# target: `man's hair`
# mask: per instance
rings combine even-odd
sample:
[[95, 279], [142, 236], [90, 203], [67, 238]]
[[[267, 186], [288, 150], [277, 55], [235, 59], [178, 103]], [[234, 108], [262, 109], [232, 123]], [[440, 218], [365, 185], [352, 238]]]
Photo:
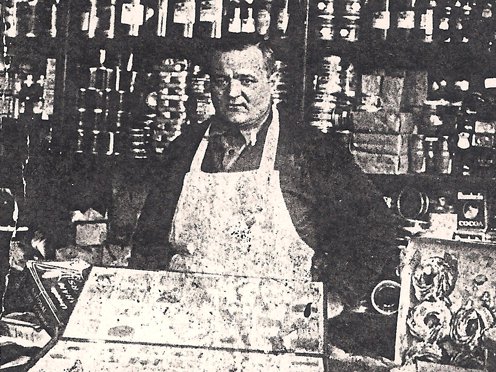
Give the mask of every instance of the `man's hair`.
[[208, 72], [212, 72], [212, 64], [215, 57], [220, 53], [238, 50], [237, 51], [244, 50], [252, 46], [257, 47], [262, 53], [264, 61], [264, 65], [269, 77], [276, 71], [274, 52], [268, 41], [258, 36], [247, 34], [243, 34], [241, 35], [231, 36], [213, 42], [207, 52], [206, 61], [206, 67]]

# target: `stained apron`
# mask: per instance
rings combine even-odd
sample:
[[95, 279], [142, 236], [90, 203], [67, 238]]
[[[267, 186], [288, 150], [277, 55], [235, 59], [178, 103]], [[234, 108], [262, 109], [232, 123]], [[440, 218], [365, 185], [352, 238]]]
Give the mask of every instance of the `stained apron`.
[[297, 280], [311, 280], [311, 268], [314, 251], [299, 236], [293, 224], [280, 187], [279, 172], [274, 169], [279, 133], [279, 116], [277, 110], [274, 106], [272, 120], [269, 126], [259, 168], [251, 171], [211, 173], [202, 172], [201, 167], [208, 144], [209, 127], [195, 154], [189, 171], [185, 176], [182, 190], [177, 205], [169, 238], [170, 242], [177, 253], [172, 257], [169, 269], [177, 271], [245, 276], [252, 277]]

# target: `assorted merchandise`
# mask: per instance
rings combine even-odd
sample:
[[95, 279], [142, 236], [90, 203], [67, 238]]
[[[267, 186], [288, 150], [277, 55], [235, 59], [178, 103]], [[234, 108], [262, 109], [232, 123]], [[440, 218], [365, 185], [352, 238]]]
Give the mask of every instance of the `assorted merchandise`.
[[314, 36], [319, 40], [341, 40], [352, 43], [364, 40], [370, 42], [379, 42], [384, 41], [403, 42], [469, 44], [476, 43], [488, 50], [494, 50], [494, 38], [496, 31], [494, 24], [494, 2], [487, 0], [476, 1], [462, 0], [368, 0], [364, 1], [356, 0], [321, 0], [310, 3], [311, 24]]

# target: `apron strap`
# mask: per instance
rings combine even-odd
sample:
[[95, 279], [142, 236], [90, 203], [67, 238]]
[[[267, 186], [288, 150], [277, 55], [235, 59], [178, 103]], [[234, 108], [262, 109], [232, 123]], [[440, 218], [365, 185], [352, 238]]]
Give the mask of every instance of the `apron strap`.
[[[277, 147], [279, 135], [279, 114], [275, 104], [272, 107], [272, 120], [268, 129], [259, 169], [263, 172], [271, 172], [274, 168], [277, 151]], [[190, 171], [201, 171], [201, 168], [208, 145], [208, 141], [211, 125], [209, 125], [201, 141], [195, 154], [190, 167]]]
[[275, 104], [272, 107], [272, 120], [269, 126], [267, 133], [261, 160], [259, 169], [263, 172], [269, 172], [274, 170], [276, 156], [277, 152], [277, 148], [279, 136], [279, 130], [280, 126], [279, 121], [279, 113], [277, 108]]
[[190, 168], [190, 172], [193, 171], [197, 171], [197, 172], [201, 171], [201, 166], [203, 162], [204, 156], [206, 152], [208, 145], [208, 141], [211, 125], [210, 123], [201, 141], [192, 161]]

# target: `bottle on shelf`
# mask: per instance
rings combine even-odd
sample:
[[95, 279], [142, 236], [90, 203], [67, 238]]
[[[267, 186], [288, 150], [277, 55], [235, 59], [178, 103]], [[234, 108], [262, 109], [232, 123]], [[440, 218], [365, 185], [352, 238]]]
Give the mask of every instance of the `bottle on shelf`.
[[439, 5], [435, 9], [434, 16], [435, 21], [434, 40], [439, 43], [450, 43], [455, 28], [456, 20], [454, 14], [453, 15], [455, 2], [451, 0], [442, 0], [444, 1], [439, 1]]
[[411, 35], [415, 27], [415, 13], [414, 6], [415, 0], [395, 0], [390, 3], [391, 9], [391, 31], [388, 37], [391, 41], [399, 44], [411, 41], [412, 36]]
[[18, 18], [18, 8], [19, 0], [8, 0], [4, 2], [2, 7], [2, 11], [4, 23], [4, 34], [6, 37], [15, 38], [18, 34], [18, 26], [17, 22]]
[[289, 0], [274, 0], [272, 8], [273, 13], [272, 20], [273, 18], [274, 31], [271, 33], [276, 36], [282, 37], [286, 36], [289, 24], [290, 19], [289, 6]]
[[174, 0], [173, 6], [172, 27], [175, 30], [172, 32], [186, 38], [193, 38], [194, 27], [196, 20], [196, 4], [195, 0]]
[[437, 5], [436, 0], [421, 0], [416, 2], [415, 9], [415, 26], [412, 32], [413, 34], [412, 39], [422, 41], [426, 43], [433, 43], [434, 23], [434, 11]]
[[120, 23], [119, 27], [120, 31], [119, 33], [123, 36], [127, 36], [136, 37], [142, 35], [144, 26], [146, 21], [154, 15], [153, 9], [148, 8], [144, 5], [142, 0], [133, 0], [130, 2], [123, 3], [118, 12], [120, 12]]
[[82, 35], [90, 39], [95, 37], [98, 22], [97, 13], [97, 0], [84, 0], [82, 6], [80, 18], [80, 28]]
[[241, 32], [244, 33], [253, 33], [256, 31], [254, 15], [253, 0], [244, 0], [242, 4], [241, 9], [242, 10], [240, 15], [241, 19]]
[[496, 36], [495, 14], [496, 10], [496, 3], [492, 0], [486, 0], [481, 2], [477, 2], [472, 13], [472, 24], [474, 24], [473, 37], [474, 41], [478, 42], [486, 51], [492, 52], [495, 50]]
[[196, 28], [195, 33], [196, 35], [201, 37], [220, 38], [222, 35], [222, 26], [223, 4], [223, 0], [206, 0], [200, 2], [199, 7], [199, 14], [198, 21], [195, 25]]
[[371, 0], [368, 5], [367, 9], [367, 13], [370, 18], [369, 22], [369, 36], [372, 40], [381, 41], [386, 40], [388, 36], [391, 24], [390, 0]]
[[167, 35], [168, 31], [168, 27], [169, 5], [169, 0], [158, 0], [157, 9], [157, 24], [156, 35], [160, 37], [164, 37]]
[[95, 37], [99, 38], [108, 39], [112, 39], [115, 37], [116, 23], [116, 0], [99, 0], [96, 4], [96, 16], [95, 14], [97, 20], [96, 25], [94, 32]]
[[254, 4], [255, 16], [255, 20], [256, 32], [260, 35], [265, 37], [269, 35], [269, 32], [271, 23], [271, 19], [272, 0], [263, 0]]
[[241, 13], [241, 5], [239, 0], [230, 0], [229, 3], [227, 14], [228, 23], [227, 32], [232, 33], [240, 33], [242, 32], [241, 28], [242, 24]]

